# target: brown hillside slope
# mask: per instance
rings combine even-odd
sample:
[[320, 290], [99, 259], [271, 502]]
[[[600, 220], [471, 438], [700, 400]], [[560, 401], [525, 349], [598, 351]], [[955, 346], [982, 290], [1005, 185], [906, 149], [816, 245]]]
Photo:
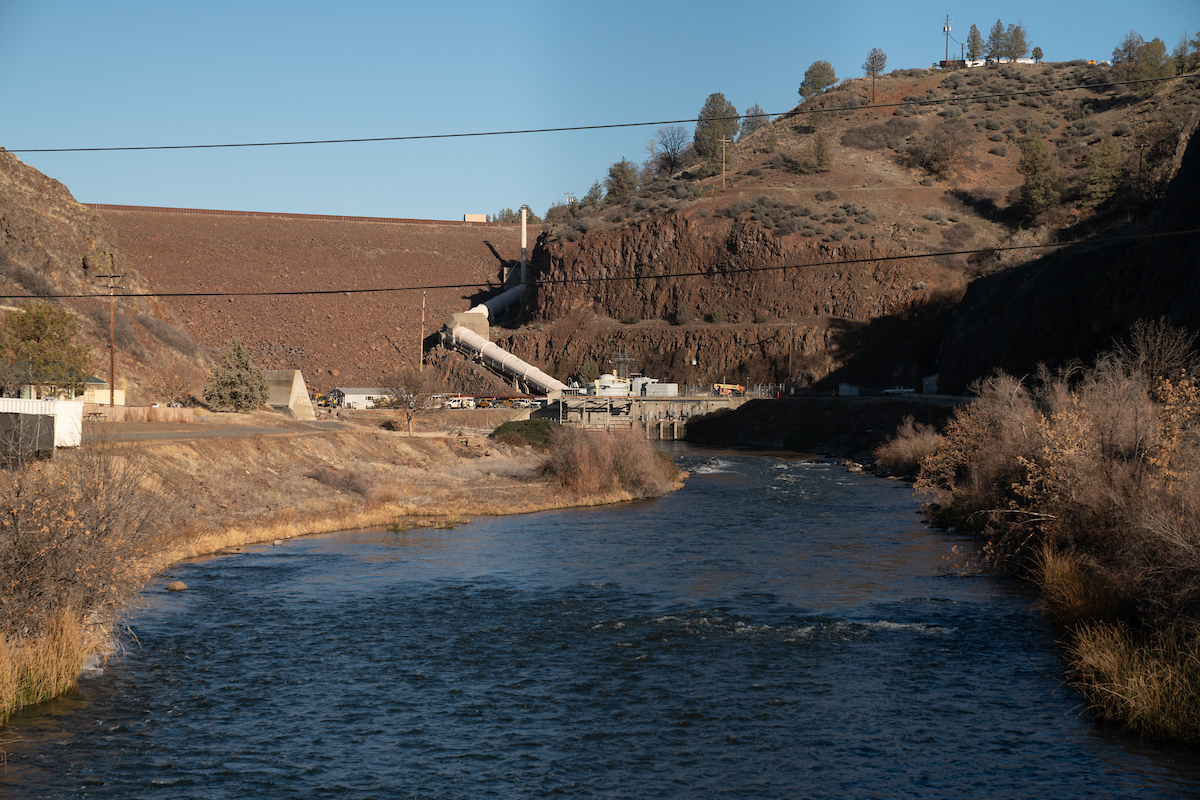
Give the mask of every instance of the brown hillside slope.
[[[1071, 246], [1019, 268], [975, 281], [955, 311], [943, 344], [942, 385], [949, 391], [961, 391], [972, 381], [998, 368], [1017, 376], [1032, 374], [1040, 361], [1053, 368], [1075, 359], [1089, 364], [1097, 352], [1109, 349], [1139, 319], [1167, 318], [1177, 326], [1200, 332], [1200, 234], [1108, 244]], [[1110, 237], [1200, 229], [1200, 142], [1195, 135], [1200, 115], [1195, 115], [1183, 139], [1188, 144], [1181, 154], [1179, 170], [1156, 210], [1142, 225], [1129, 225], [1111, 232]]]
[[107, 210], [102, 213], [116, 231], [119, 246], [130, 262], [161, 292], [275, 292], [339, 290], [334, 294], [287, 296], [172, 298], [168, 300], [198, 343], [217, 349], [236, 334], [248, 343], [262, 368], [301, 368], [312, 390], [344, 386], [375, 386], [382, 373], [418, 359], [423, 297], [421, 291], [361, 292], [356, 290], [442, 285], [469, 285], [469, 289], [435, 289], [425, 292], [425, 335], [433, 334], [450, 314], [465, 310], [499, 281], [504, 266], [520, 262], [520, 228], [512, 225], [475, 226], [361, 222], [251, 216], [212, 216], [198, 214]]
[[[50, 298], [62, 295], [107, 294], [108, 280], [100, 275], [123, 275], [118, 282], [129, 293], [149, 292], [150, 284], [134, 269], [116, 247], [116, 233], [101, 215], [76, 202], [66, 187], [20, 161], [11, 154], [0, 150], [0, 304], [10, 308], [34, 298]], [[181, 364], [195, 371], [196, 350], [183, 332], [173, 327], [169, 310], [158, 300], [141, 298], [118, 300], [115, 327], [118, 350], [118, 375], [135, 379], [129, 388], [137, 393], [140, 371], [153, 363], [159, 366]], [[53, 300], [74, 313], [81, 332], [81, 340], [92, 349], [91, 371], [107, 380], [109, 370], [110, 322], [110, 300], [73, 297]]]

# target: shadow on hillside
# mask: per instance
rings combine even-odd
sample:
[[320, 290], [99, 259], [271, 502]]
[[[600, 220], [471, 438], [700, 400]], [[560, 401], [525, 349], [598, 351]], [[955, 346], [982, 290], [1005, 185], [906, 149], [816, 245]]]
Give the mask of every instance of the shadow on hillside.
[[922, 379], [936, 371], [940, 347], [957, 300], [949, 294], [935, 296], [925, 303], [908, 308], [895, 314], [866, 321], [838, 320], [831, 325], [832, 345], [836, 359], [844, 365], [818, 382], [818, 387], [832, 389], [842, 382], [857, 384], [867, 390], [879, 390], [896, 384], [918, 389]]
[[492, 243], [485, 240], [484, 243], [496, 258], [500, 265], [500, 270], [497, 275], [496, 279], [502, 283], [506, 275], [510, 274], [515, 269], [519, 270], [520, 264], [519, 259], [504, 259]]

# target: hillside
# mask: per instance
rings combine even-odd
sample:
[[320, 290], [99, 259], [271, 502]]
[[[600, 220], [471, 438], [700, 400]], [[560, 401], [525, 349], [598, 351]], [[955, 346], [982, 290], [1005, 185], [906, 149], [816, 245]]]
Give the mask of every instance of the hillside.
[[[1163, 196], [1184, 197], [1187, 186], [1168, 190], [1196, 124], [1200, 95], [1195, 79], [1170, 82], [1145, 97], [1107, 84], [1115, 76], [1110, 68], [1070, 63], [992, 66], [961, 71], [897, 70], [877, 81], [877, 106], [866, 109], [867, 80], [848, 81], [806, 102], [730, 147], [724, 185], [718, 169], [701, 163], [649, 181], [617, 203], [552, 208], [530, 256], [535, 283], [521, 308], [495, 330], [497, 342], [561, 378], [604, 368], [618, 349], [634, 354], [633, 369], [685, 384], [725, 379], [826, 388], [843, 379], [874, 387], [915, 382], [940, 369], [957, 388], [1000, 363], [1019, 368], [1022, 358], [1087, 358], [1138, 315], [1167, 313], [1157, 294], [1187, 283], [1164, 277], [1139, 284], [1139, 303], [1091, 299], [1055, 328], [1041, 324], [1077, 299], [1098, 294], [1085, 268], [1036, 281], [1041, 251], [1003, 248], [1083, 241], [1114, 231], [1187, 224], [1195, 205], [1177, 201], [1170, 221], [1154, 212]], [[264, 367], [303, 369], [312, 389], [376, 384], [381, 373], [416, 358], [419, 338], [455, 387], [496, 386], [466, 362], [436, 350], [434, 333], [446, 317], [487, 295], [520, 255], [517, 226], [416, 225], [407, 223], [82, 208], [57, 184], [4, 153], [0, 213], [8, 237], [1, 246], [10, 305], [17, 296], [97, 286], [90, 275], [115, 263], [131, 288], [188, 293], [326, 291], [298, 296], [172, 297], [162, 301], [118, 301], [118, 366], [130, 381], [131, 403], [152, 401], [154, 375], [175, 363], [198, 383], [210, 351], [241, 334]], [[1036, 129], [1048, 142], [1061, 175], [1064, 204], [1030, 220], [1018, 212], [1020, 144]], [[1090, 152], [1110, 133], [1120, 148], [1126, 178], [1113, 201], [1092, 210], [1077, 203]], [[103, 302], [67, 300], [77, 310], [98, 363], [106, 351]], [[1111, 275], [1121, 275], [1124, 259], [1151, 252], [1135, 248], [1103, 254]], [[1160, 252], [1184, 273], [1195, 264], [1194, 250]], [[358, 292], [412, 286], [467, 286], [418, 292]], [[1100, 296], [1134, 291], [1102, 282]]]

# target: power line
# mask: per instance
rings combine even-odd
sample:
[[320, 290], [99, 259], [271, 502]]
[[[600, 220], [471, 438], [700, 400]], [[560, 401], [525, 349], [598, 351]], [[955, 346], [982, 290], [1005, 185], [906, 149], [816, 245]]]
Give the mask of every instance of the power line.
[[[535, 281], [540, 286], [635, 281], [647, 279], [662, 280], [687, 277], [709, 277], [800, 269], [809, 267], [846, 265], [1028, 250], [1090, 246], [1200, 234], [1200, 227], [1186, 230], [1131, 235], [1073, 242], [1001, 246], [962, 250], [866, 257], [759, 267], [738, 267], [715, 270], [701, 270], [650, 276], [617, 276], [547, 279]], [[359, 294], [412, 292], [438, 290], [479, 289], [479, 283], [409, 286], [404, 287], [232, 292], [148, 292], [117, 295], [126, 298], [200, 298], [316, 296], [342, 294], [347, 296]], [[7, 295], [14, 299], [72, 299], [109, 297], [102, 294], [58, 294], [54, 295]]]
[[[174, 145], [11, 149], [6, 152], [15, 153], [117, 152], [209, 149], [391, 142], [584, 131], [689, 123], [696, 122], [697, 118], [528, 129], [338, 139]], [[814, 109], [793, 109], [785, 112], [754, 114], [703, 118], [709, 121], [769, 117], [792, 117], [806, 114], [855, 112], [915, 105], [919, 106], [984, 100], [996, 98], [1046, 94], [1057, 91], [1090, 90], [1170, 81], [1196, 79], [1196, 74], [1170, 77], [1065, 86], [1017, 91], [1006, 91], [981, 95], [953, 96], [949, 98], [920, 100]]]

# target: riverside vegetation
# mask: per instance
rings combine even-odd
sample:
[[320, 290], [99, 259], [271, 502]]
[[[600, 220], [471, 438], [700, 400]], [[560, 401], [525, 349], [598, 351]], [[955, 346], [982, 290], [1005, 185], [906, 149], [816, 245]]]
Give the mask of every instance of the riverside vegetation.
[[[681, 486], [684, 474], [645, 440], [633, 435], [589, 434], [542, 421], [502, 424], [488, 444], [462, 435], [416, 438], [383, 432], [374, 424], [352, 433], [237, 437], [205, 450], [196, 442], [188, 443], [186, 498], [171, 475], [181, 461], [179, 445], [138, 446], [94, 437], [75, 451], [61, 451], [54, 461], [12, 465], [0, 471], [0, 725], [23, 706], [48, 700], [73, 689], [90, 654], [102, 655], [111, 645], [111, 627], [126, 602], [149, 580], [177, 561], [247, 544], [354, 527], [436, 525], [442, 520], [614, 502], [663, 494]], [[271, 494], [260, 506], [239, 516], [198, 519], [193, 502], [206, 491], [197, 475], [206, 476], [214, 494], [247, 477], [240, 446], [267, 468], [290, 495]], [[314, 456], [336, 451], [344, 461], [310, 465]], [[287, 480], [294, 471], [300, 483]]]
[[958, 408], [939, 439], [911, 425], [880, 450], [881, 457], [911, 457], [923, 451], [917, 488], [933, 497], [929, 510], [935, 523], [979, 535], [986, 563], [1037, 583], [1046, 612], [1063, 630], [1069, 680], [1083, 693], [1096, 716], [1143, 737], [1200, 744], [1200, 382], [1193, 336], [1162, 321], [1135, 323], [1128, 343], [1098, 357], [1090, 368], [1069, 367], [1053, 373], [1044, 369], [1028, 381], [1000, 373], [976, 385], [977, 400]]

